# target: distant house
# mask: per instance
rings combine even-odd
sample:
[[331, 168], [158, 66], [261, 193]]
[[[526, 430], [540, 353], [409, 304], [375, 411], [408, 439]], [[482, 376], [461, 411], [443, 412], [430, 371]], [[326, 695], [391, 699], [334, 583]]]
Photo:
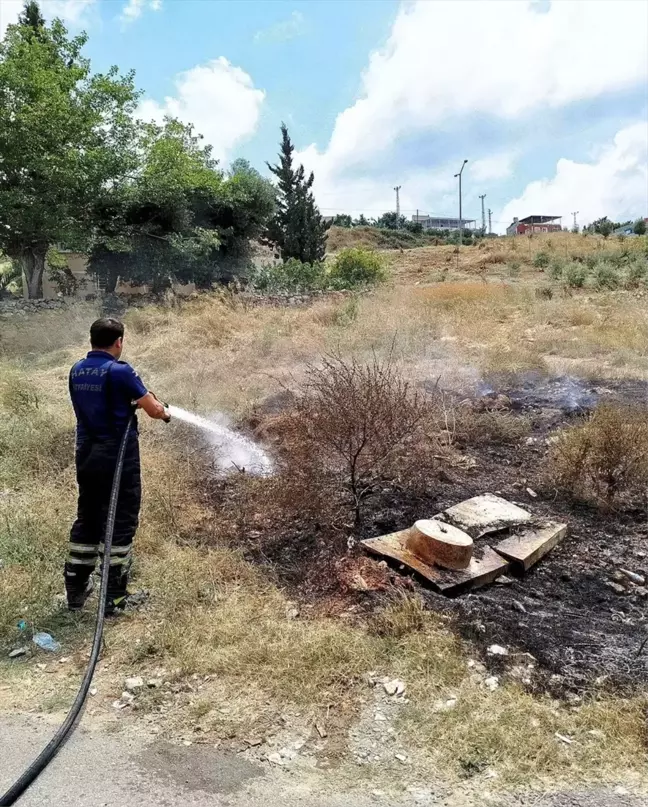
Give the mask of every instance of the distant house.
[[[422, 225], [423, 230], [458, 230], [460, 227], [460, 220], [457, 218], [443, 217], [433, 217], [426, 214], [412, 214], [412, 221]], [[470, 228], [475, 226], [475, 220], [462, 218], [461, 223], [462, 228]]]
[[562, 230], [561, 220], [561, 216], [532, 215], [521, 219], [514, 218], [512, 223], [506, 228], [507, 235], [514, 235], [532, 233], [541, 233], [558, 232]]
[[[636, 235], [634, 231], [635, 221], [631, 221], [624, 224], [613, 230], [613, 235], [621, 235], [632, 236]], [[648, 218], [644, 218], [644, 221], [648, 228]]]

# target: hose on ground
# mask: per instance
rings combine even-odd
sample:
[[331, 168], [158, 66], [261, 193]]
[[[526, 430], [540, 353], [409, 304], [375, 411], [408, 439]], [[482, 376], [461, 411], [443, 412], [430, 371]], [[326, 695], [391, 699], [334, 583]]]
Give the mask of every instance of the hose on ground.
[[87, 697], [101, 648], [108, 589], [108, 579], [110, 567], [110, 558], [124, 457], [133, 419], [132, 414], [126, 425], [120, 444], [114, 474], [104, 536], [104, 550], [101, 568], [101, 581], [92, 649], [86, 671], [77, 695], [62, 725], [44, 749], [19, 778], [0, 799], [0, 807], [8, 807], [18, 800], [53, 759], [76, 726], [76, 722]]

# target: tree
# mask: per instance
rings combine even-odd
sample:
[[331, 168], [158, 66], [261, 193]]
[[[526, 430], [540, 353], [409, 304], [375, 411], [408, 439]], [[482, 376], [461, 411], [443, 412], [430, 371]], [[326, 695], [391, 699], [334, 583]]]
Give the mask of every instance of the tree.
[[295, 258], [305, 263], [314, 263], [324, 260], [326, 245], [326, 232], [329, 226], [323, 220], [315, 201], [312, 189], [315, 175], [311, 172], [307, 178], [302, 164], [294, 168], [293, 161], [294, 147], [289, 136], [287, 128], [283, 122], [281, 126], [282, 140], [280, 145], [279, 162], [275, 165], [267, 164], [269, 169], [277, 178], [277, 210], [268, 228], [267, 237], [279, 246], [284, 260]]
[[352, 217], [347, 214], [337, 214], [334, 218], [331, 225], [346, 228], [352, 228]]
[[36, 0], [30, 0], [25, 3], [22, 13], [19, 15], [18, 24], [22, 26], [33, 28], [34, 35], [39, 36], [41, 31], [45, 26], [45, 20], [41, 13], [40, 8]]
[[633, 232], [637, 235], [645, 235], [647, 227], [646, 226], [646, 222], [644, 218], [640, 218], [635, 221], [633, 228]]
[[30, 298], [41, 296], [45, 257], [50, 246], [71, 241], [84, 241], [93, 228], [92, 212], [95, 200], [110, 186], [118, 185], [137, 165], [138, 132], [133, 116], [138, 95], [133, 84], [133, 72], [121, 77], [114, 66], [107, 73], [91, 75], [90, 62], [80, 53], [87, 39], [85, 34], [70, 38], [60, 19], [47, 26], [36, 2], [27, 2], [16, 25], [10, 25], [0, 46], [0, 248], [23, 269]]
[[154, 292], [160, 292], [174, 282], [195, 282], [199, 288], [209, 288], [214, 281], [230, 280], [247, 260], [250, 240], [260, 236], [274, 210], [274, 187], [244, 160], [235, 161], [226, 176], [211, 155], [211, 149], [193, 129], [174, 119], [167, 119], [162, 127], [148, 123], [142, 143], [141, 166], [136, 176], [123, 186], [110, 189], [99, 202], [96, 217], [99, 224], [95, 233], [90, 258], [90, 268], [107, 291], [113, 291], [119, 280], [149, 285]]
[[390, 229], [404, 229], [406, 225], [407, 221], [404, 216], [400, 215], [393, 211], [385, 213], [378, 218], [375, 223], [375, 226], [379, 228]]
[[607, 216], [601, 218], [592, 222], [588, 227], [588, 231], [600, 234], [606, 239], [608, 238], [611, 233], [621, 225], [617, 222], [610, 221]]

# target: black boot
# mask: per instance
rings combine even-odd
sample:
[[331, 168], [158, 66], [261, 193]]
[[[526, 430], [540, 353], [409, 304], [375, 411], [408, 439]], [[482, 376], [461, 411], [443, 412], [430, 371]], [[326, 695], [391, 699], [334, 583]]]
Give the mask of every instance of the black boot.
[[66, 563], [64, 572], [68, 609], [74, 611], [81, 610], [92, 592], [94, 587], [92, 575], [91, 571], [82, 570], [73, 564]]

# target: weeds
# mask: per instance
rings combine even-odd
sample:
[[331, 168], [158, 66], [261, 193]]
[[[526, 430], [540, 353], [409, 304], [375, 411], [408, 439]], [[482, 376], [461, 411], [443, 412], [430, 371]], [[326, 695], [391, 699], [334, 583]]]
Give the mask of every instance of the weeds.
[[534, 267], [539, 268], [546, 268], [550, 263], [550, 256], [547, 252], [541, 251], [536, 253], [533, 259], [532, 263]]
[[324, 265], [319, 263], [303, 263], [294, 257], [282, 263], [265, 265], [255, 269], [251, 274], [250, 281], [254, 288], [260, 291], [270, 293], [311, 291], [323, 289], [326, 285], [326, 277]]
[[563, 282], [567, 288], [584, 288], [587, 278], [587, 269], [583, 264], [577, 263], [571, 263], [566, 266], [563, 272]]
[[564, 264], [560, 259], [555, 259], [551, 261], [550, 268], [550, 275], [553, 280], [558, 280], [562, 279], [564, 270]]
[[549, 457], [547, 471], [548, 477], [556, 487], [578, 498], [593, 499], [609, 510], [620, 496], [645, 496], [648, 483], [648, 412], [643, 408], [604, 405], [598, 407], [585, 423], [566, 430], [559, 434], [558, 439]]
[[645, 285], [648, 278], [648, 263], [644, 260], [637, 258], [628, 265], [624, 285], [625, 289], [636, 289], [643, 285]]
[[612, 290], [618, 288], [620, 284], [620, 279], [617, 269], [612, 263], [605, 261], [601, 261], [596, 266], [594, 276], [595, 285], [598, 289], [605, 290]]

